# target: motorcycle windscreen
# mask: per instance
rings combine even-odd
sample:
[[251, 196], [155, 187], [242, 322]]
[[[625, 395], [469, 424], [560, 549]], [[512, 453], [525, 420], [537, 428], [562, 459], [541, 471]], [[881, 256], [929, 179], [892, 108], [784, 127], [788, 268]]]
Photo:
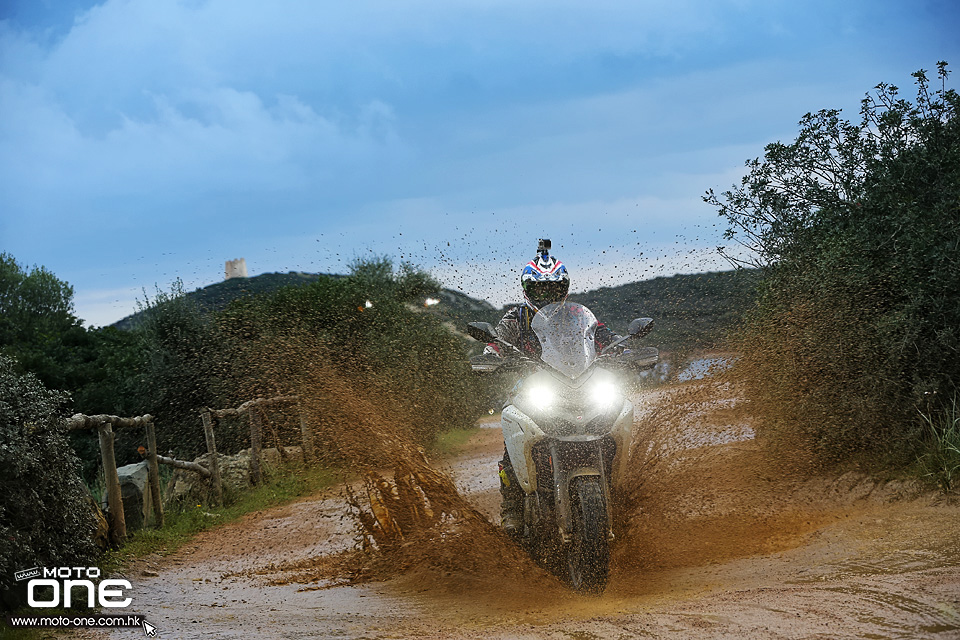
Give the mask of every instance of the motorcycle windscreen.
[[584, 373], [597, 357], [594, 338], [598, 322], [592, 311], [579, 304], [566, 302], [550, 304], [544, 307], [534, 316], [531, 326], [539, 340], [542, 349], [541, 360], [569, 378], [575, 379]]

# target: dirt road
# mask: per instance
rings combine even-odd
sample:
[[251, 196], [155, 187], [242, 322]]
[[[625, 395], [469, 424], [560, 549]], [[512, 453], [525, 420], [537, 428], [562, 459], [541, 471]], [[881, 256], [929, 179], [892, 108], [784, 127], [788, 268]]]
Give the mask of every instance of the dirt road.
[[[512, 575], [421, 566], [384, 581], [355, 586], [332, 586], [317, 577], [353, 543], [353, 521], [344, 518], [343, 498], [335, 491], [261, 513], [204, 534], [170, 558], [145, 558], [127, 574], [134, 586], [132, 610], [145, 615], [163, 638], [577, 638], [960, 638], [960, 508], [901, 482], [878, 482], [857, 474], [815, 479], [794, 474], [788, 461], [762, 449], [754, 440], [749, 415], [726, 389], [700, 384], [639, 399], [634, 471], [624, 497], [609, 587], [603, 597], [580, 597], [544, 577], [529, 585]], [[503, 446], [496, 423], [487, 423], [458, 457], [440, 464], [452, 473], [462, 494], [493, 520], [499, 505], [495, 465]], [[105, 638], [141, 638], [143, 630], [115, 630]]]

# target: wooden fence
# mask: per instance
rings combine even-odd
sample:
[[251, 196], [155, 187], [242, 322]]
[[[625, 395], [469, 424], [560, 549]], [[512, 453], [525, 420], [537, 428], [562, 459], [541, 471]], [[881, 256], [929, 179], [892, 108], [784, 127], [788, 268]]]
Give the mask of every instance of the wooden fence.
[[[251, 400], [236, 408], [216, 410], [207, 408], [200, 412], [209, 456], [209, 469], [197, 463], [178, 460], [158, 454], [153, 416], [149, 415], [127, 418], [110, 415], [92, 415], [76, 414], [66, 420], [65, 425], [68, 430], [97, 430], [106, 487], [111, 544], [118, 545], [126, 538], [126, 525], [114, 447], [114, 428], [145, 427], [147, 441], [146, 454], [151, 495], [156, 527], [163, 527], [164, 520], [159, 478], [159, 467], [161, 463], [195, 472], [211, 479], [216, 504], [222, 504], [223, 494], [214, 429], [217, 419], [233, 416], [237, 417], [247, 415], [249, 422], [251, 447], [250, 466], [251, 483], [261, 482], [260, 457], [262, 446], [262, 426], [265, 422], [263, 412], [268, 407], [296, 404], [298, 408], [304, 461], [310, 463], [314, 458], [313, 435], [296, 395]], [[281, 454], [283, 450], [276, 431], [274, 431]]]
[[[215, 501], [222, 502], [222, 486], [217, 455], [215, 432], [216, 421], [225, 417], [240, 417], [246, 415], [248, 420], [251, 446], [250, 467], [251, 482], [258, 483], [263, 479], [260, 467], [260, 455], [262, 448], [262, 431], [265, 421], [263, 413], [266, 408], [294, 404], [298, 407], [304, 462], [311, 463], [314, 459], [314, 449], [313, 434], [297, 395], [260, 398], [246, 402], [236, 408], [218, 409], [205, 408], [201, 413], [210, 462], [210, 469]], [[283, 450], [275, 431], [279, 453], [283, 456]]]
[[108, 500], [108, 511], [111, 543], [117, 545], [126, 538], [126, 526], [114, 447], [114, 428], [145, 427], [148, 446], [148, 470], [156, 527], [163, 527], [163, 512], [159, 486], [159, 474], [158, 457], [156, 453], [156, 438], [153, 418], [150, 414], [132, 418], [125, 418], [109, 415], [90, 415], [76, 414], [65, 421], [65, 425], [68, 430], [78, 430], [97, 429]]

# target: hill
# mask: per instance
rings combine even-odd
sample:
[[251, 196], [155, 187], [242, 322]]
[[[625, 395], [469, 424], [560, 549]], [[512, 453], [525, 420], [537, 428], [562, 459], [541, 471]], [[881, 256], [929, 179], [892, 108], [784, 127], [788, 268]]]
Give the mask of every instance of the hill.
[[[247, 278], [233, 278], [215, 283], [186, 294], [190, 298], [197, 302], [204, 309], [211, 312], [223, 310], [234, 299], [246, 296], [270, 293], [286, 286], [298, 286], [314, 282], [323, 276], [337, 278], [343, 276], [323, 274], [313, 274], [301, 272], [290, 272], [288, 273], [267, 273]], [[110, 326], [123, 330], [132, 330], [139, 324], [143, 312], [137, 312], [118, 321]]]
[[[729, 329], [741, 310], [752, 301], [755, 275], [752, 271], [741, 270], [657, 278], [614, 287], [608, 287], [571, 295], [570, 299], [587, 306], [615, 331], [624, 332], [632, 317], [652, 316], [657, 324], [655, 341], [664, 351], [716, 348], [725, 331]], [[220, 311], [236, 298], [270, 293], [286, 286], [300, 286], [314, 282], [323, 277], [343, 277], [336, 275], [291, 272], [284, 273], [268, 273], [248, 278], [235, 278], [212, 284], [186, 294], [207, 311]], [[424, 310], [461, 330], [468, 321], [485, 321], [496, 323], [508, 307], [498, 310], [485, 301], [474, 299], [459, 291], [442, 289], [438, 296], [440, 303]], [[142, 317], [139, 312], [117, 322], [112, 326], [126, 330], [134, 329]]]
[[723, 337], [730, 331], [743, 310], [752, 304], [758, 273], [752, 270], [731, 271], [663, 277], [571, 295], [570, 299], [589, 307], [599, 319], [619, 333], [624, 332], [630, 320], [636, 317], [653, 317], [657, 328], [650, 339], [664, 351], [706, 350], [720, 348]]

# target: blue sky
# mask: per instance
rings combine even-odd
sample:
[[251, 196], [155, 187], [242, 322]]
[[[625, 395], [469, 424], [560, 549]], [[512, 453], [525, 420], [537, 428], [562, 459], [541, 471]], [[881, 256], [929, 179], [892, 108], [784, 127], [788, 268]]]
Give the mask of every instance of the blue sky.
[[838, 107], [855, 120], [862, 96], [880, 81], [896, 84], [912, 95], [911, 72], [946, 60], [960, 68], [960, 5], [952, 1], [790, 2], [739, 0], [696, 2], [435, 1], [271, 2], [240, 0], [0, 0], [0, 247], [26, 266], [43, 265], [74, 286], [76, 312], [91, 325], [108, 324], [134, 311], [136, 299], [181, 278], [189, 290], [222, 280], [224, 260], [245, 257], [251, 275], [276, 271], [343, 272], [354, 258], [382, 254], [420, 264], [449, 286], [500, 305], [518, 296], [518, 269], [532, 256], [538, 237], [551, 237], [558, 257], [570, 267], [575, 291], [663, 275], [729, 268], [715, 253], [724, 227], [716, 212], [699, 199], [708, 188], [727, 189], [742, 177], [744, 160], [759, 156], [767, 142], [793, 139], [804, 112]]

